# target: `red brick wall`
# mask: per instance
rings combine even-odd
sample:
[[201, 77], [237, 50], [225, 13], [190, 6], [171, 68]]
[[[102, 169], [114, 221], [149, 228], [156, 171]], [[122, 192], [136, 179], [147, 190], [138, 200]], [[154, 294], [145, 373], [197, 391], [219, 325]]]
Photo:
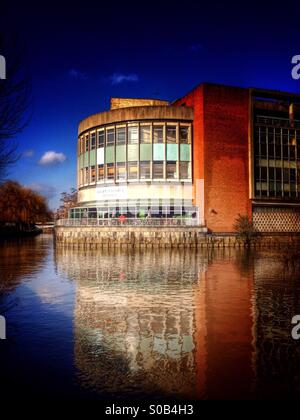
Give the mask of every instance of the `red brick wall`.
[[249, 160], [248, 155], [249, 103], [249, 90], [218, 85], [202, 84], [185, 97], [177, 101], [176, 105], [186, 104], [194, 107], [194, 122], [193, 171], [194, 183], [199, 179], [204, 179], [204, 216], [207, 227], [211, 230], [217, 232], [233, 232], [232, 226], [238, 214], [251, 216], [251, 206], [249, 196]]

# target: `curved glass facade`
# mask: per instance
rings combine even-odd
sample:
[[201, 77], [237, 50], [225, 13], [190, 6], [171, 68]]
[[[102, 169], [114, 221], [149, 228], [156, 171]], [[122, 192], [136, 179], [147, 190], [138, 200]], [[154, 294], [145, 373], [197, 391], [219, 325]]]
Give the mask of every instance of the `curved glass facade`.
[[195, 217], [196, 209], [192, 203], [192, 173], [191, 169], [192, 153], [192, 122], [178, 121], [148, 120], [124, 121], [102, 125], [83, 131], [78, 138], [78, 194], [80, 207], [70, 210], [70, 218], [96, 218], [118, 217], [122, 215], [129, 217], [140, 217], [144, 216], [159, 217]]
[[79, 137], [78, 145], [79, 163], [79, 177], [78, 181], [79, 187], [98, 184], [107, 184], [140, 181], [191, 181], [191, 124], [175, 122], [170, 123], [160, 122], [139, 122], [111, 125], [91, 130]]

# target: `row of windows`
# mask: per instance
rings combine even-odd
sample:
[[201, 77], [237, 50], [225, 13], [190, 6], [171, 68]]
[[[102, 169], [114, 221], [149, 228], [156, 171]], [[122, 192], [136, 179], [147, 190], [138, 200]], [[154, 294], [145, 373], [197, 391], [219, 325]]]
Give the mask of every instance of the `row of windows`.
[[289, 159], [291, 160], [300, 159], [300, 130], [292, 130], [272, 128], [260, 127], [256, 127], [255, 132], [254, 142], [255, 146], [255, 155], [260, 156], [266, 158]]
[[174, 144], [178, 143], [185, 144], [191, 143], [190, 125], [180, 125], [176, 124], [172, 125], [166, 124], [157, 125], [152, 124], [144, 125], [138, 124], [140, 125], [120, 126], [104, 128], [85, 135], [80, 138], [79, 147], [79, 152], [82, 153], [106, 146], [122, 145], [131, 144], [131, 145], [138, 144], [163, 143]]
[[104, 165], [96, 165], [82, 169], [80, 172], [80, 184], [87, 184], [105, 180], [112, 181], [140, 180], [163, 179], [190, 179], [191, 175], [191, 168], [189, 162], [180, 162], [178, 166], [175, 161], [169, 161], [164, 164], [164, 162], [155, 162], [151, 165], [149, 161], [143, 161], [138, 164], [138, 162], [118, 163], [112, 163]]

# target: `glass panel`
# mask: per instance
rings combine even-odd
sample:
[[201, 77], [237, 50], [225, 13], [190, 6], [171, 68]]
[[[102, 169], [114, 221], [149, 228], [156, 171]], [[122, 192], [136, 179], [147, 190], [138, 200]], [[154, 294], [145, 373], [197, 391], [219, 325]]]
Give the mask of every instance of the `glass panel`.
[[183, 179], [190, 179], [190, 163], [188, 162], [183, 162], [185, 161], [181, 162], [180, 163], [180, 178]]
[[98, 181], [100, 181], [104, 180], [104, 165], [98, 165]]
[[106, 145], [109, 146], [113, 146], [115, 141], [115, 132], [114, 128], [110, 128], [112, 129], [107, 129], [107, 141]]
[[150, 125], [148, 126], [141, 126], [140, 129], [140, 143], [151, 143], [151, 127]]
[[129, 127], [128, 128], [128, 144], [138, 144], [138, 126], [131, 126]]
[[163, 143], [163, 134], [164, 126], [162, 125], [160, 126], [153, 126], [153, 139], [154, 143]]
[[166, 130], [167, 134], [167, 143], [176, 143], [176, 126], [167, 126]]
[[95, 182], [96, 180], [96, 171], [95, 166], [91, 166], [91, 182]]
[[105, 131], [103, 130], [101, 131], [99, 131], [98, 134], [98, 148], [104, 147], [105, 133]]
[[180, 127], [179, 133], [180, 139], [180, 143], [185, 144], [186, 144], [190, 143], [189, 132], [189, 127], [187, 126], [185, 127]]
[[138, 171], [138, 163], [136, 162], [129, 162], [128, 165], [128, 179], [137, 179]]
[[116, 179], [119, 180], [126, 180], [126, 167], [125, 163], [117, 163], [116, 168]]
[[87, 166], [85, 169], [85, 183], [89, 183], [89, 169]]
[[150, 179], [150, 162], [148, 161], [140, 162], [140, 179]]
[[126, 143], [126, 128], [124, 127], [120, 128], [117, 128], [116, 131], [116, 141], [117, 145], [125, 145]]
[[167, 162], [167, 179], [173, 179], [177, 178], [176, 163], [177, 162]]
[[89, 138], [88, 134], [85, 138], [85, 150], [86, 152], [89, 151]]
[[91, 136], [91, 150], [94, 150], [96, 147], [96, 133], [92, 133]]
[[106, 165], [106, 169], [107, 179], [110, 180], [114, 180], [114, 164], [112, 163]]
[[153, 162], [153, 178], [158, 179], [163, 179], [164, 177], [164, 167], [163, 162]]

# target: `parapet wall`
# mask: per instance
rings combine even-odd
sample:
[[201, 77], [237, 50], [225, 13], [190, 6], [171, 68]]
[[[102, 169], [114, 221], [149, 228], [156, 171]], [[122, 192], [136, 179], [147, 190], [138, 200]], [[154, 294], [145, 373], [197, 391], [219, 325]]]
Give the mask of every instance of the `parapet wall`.
[[[57, 245], [78, 248], [114, 248], [120, 247], [143, 248], [209, 248], [244, 247], [245, 245], [243, 240], [235, 235], [212, 235], [207, 233], [205, 228], [195, 227], [153, 227], [149, 226], [145, 227], [124, 227], [120, 226], [110, 227], [71, 227], [55, 226], [55, 237]], [[287, 245], [300, 246], [300, 235], [269, 235], [261, 235], [253, 240], [252, 247], [265, 248], [286, 247]]]

